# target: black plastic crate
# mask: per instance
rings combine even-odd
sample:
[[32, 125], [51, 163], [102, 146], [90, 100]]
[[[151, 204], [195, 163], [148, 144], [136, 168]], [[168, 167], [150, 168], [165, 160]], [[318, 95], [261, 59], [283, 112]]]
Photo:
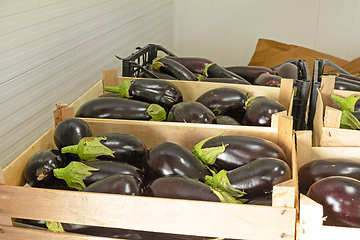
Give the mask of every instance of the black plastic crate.
[[271, 68], [272, 70], [276, 70], [285, 63], [289, 62], [295, 64], [300, 70], [299, 75], [297, 80], [294, 80], [294, 88], [295, 94], [294, 94], [292, 114], [293, 118], [293, 126], [294, 130], [305, 130], [307, 126], [307, 119], [308, 105], [311, 83], [312, 79], [310, 69], [306, 61], [299, 59], [292, 59], [294, 60], [286, 61], [281, 64]]
[[142, 48], [140, 47], [136, 47], [137, 50], [129, 56], [125, 58], [117, 57], [123, 61], [122, 72], [122, 76], [127, 77], [138, 77], [143, 72], [145, 72], [154, 78], [159, 78], [150, 72], [149, 72], [147, 68], [157, 56], [164, 55], [177, 56], [162, 46], [154, 44], [149, 44]]
[[311, 92], [309, 100], [309, 107], [308, 118], [307, 129], [312, 130], [313, 130], [313, 122], [315, 114], [316, 108], [316, 103], [318, 95], [318, 91], [317, 91], [321, 86], [321, 76], [323, 75], [325, 66], [328, 66], [333, 68], [339, 72], [344, 74], [351, 75], [351, 74], [346, 71], [329, 60], [327, 59], [315, 59], [314, 62], [313, 74], [313, 78], [311, 88]]

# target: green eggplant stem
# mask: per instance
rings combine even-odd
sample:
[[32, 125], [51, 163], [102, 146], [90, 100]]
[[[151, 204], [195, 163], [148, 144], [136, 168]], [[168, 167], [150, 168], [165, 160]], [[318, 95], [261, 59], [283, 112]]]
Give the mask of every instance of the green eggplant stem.
[[225, 192], [220, 191], [222, 190], [212, 188], [211, 189], [215, 195], [219, 198], [222, 203], [227, 203], [242, 204], [243, 202], [242, 200], [238, 200], [227, 193]]
[[336, 102], [340, 105], [342, 111], [346, 110], [352, 112], [354, 111], [355, 107], [355, 106], [357, 102], [360, 98], [360, 96], [355, 94], [352, 94], [345, 98], [343, 98], [339, 96], [333, 94], [329, 96], [331, 97], [330, 98]]
[[245, 192], [234, 188], [231, 184], [227, 176], [228, 171], [224, 170], [222, 170], [213, 176], [206, 176], [205, 179], [205, 183], [213, 188], [216, 188], [223, 192], [225, 192], [229, 194], [231, 196], [237, 198], [244, 196]]
[[226, 147], [229, 144], [223, 144], [220, 146], [216, 147], [206, 148], [202, 149], [202, 146], [209, 140], [217, 136], [213, 136], [199, 142], [199, 143], [195, 145], [192, 152], [195, 157], [202, 162], [207, 165], [213, 165], [215, 162], [217, 157], [225, 151]]
[[208, 73], [208, 68], [212, 65], [217, 63], [210, 63], [206, 65], [203, 71], [203, 75], [206, 77], [209, 77], [207, 71]]
[[85, 137], [81, 139], [77, 145], [73, 145], [64, 147], [61, 150], [62, 153], [71, 153], [76, 154], [84, 161], [97, 161], [96, 157], [103, 155], [114, 157], [113, 153], [115, 152], [113, 151], [104, 145], [99, 141], [104, 140], [108, 138], [104, 137]]
[[164, 58], [169, 55], [161, 55], [163, 56], [159, 56], [153, 59], [151, 69], [153, 71], [160, 71], [160, 68], [165, 66], [164, 65], [164, 64], [158, 61], [159, 59]]
[[146, 111], [147, 114], [152, 117], [150, 120], [151, 121], [162, 121], [166, 120], [166, 112], [164, 108], [157, 104], [150, 104], [150, 105]]
[[61, 179], [65, 180], [68, 186], [72, 188], [74, 188], [80, 190], [80, 191], [86, 188], [86, 186], [84, 182], [83, 183], [83, 179], [92, 175], [92, 171], [97, 171], [100, 169], [91, 167], [81, 162], [73, 161], [65, 167], [63, 168], [58, 168], [53, 170], [54, 175], [59, 179]]
[[332, 94], [331, 93], [330, 98], [336, 102], [340, 105], [340, 106], [342, 110], [344, 106], [345, 108], [344, 104], [345, 106], [345, 98]]
[[126, 79], [118, 86], [104, 86], [104, 90], [108, 92], [117, 93], [119, 93], [120, 94], [122, 98], [131, 98], [129, 91], [130, 86], [136, 81], [132, 79]]
[[62, 226], [60, 222], [46, 221], [46, 225], [49, 231], [54, 232], [59, 232], [64, 233], [65, 231]]
[[245, 103], [245, 107], [249, 107], [251, 103], [250, 102], [258, 96], [251, 96], [253, 97], [249, 97]]
[[342, 113], [340, 124], [340, 128], [349, 129], [357, 130], [360, 129], [360, 121], [350, 112], [346, 110], [345, 109]]

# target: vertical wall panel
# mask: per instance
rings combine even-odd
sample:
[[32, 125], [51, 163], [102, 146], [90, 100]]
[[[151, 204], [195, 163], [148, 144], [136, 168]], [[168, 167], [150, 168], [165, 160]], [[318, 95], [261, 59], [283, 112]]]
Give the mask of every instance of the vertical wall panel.
[[109, 67], [117, 68], [120, 75], [122, 62], [114, 57], [115, 54], [124, 57], [134, 52], [136, 47], [141, 47], [151, 43], [161, 44], [172, 50], [173, 40], [173, 1], [155, 0], [100, 1], [96, 0], [80, 1], [5, 1], [0, 6], [0, 62], [0, 164], [3, 168], [53, 125], [53, 118], [52, 113], [55, 109], [55, 104], [62, 100], [70, 104], [102, 78], [102, 70]]

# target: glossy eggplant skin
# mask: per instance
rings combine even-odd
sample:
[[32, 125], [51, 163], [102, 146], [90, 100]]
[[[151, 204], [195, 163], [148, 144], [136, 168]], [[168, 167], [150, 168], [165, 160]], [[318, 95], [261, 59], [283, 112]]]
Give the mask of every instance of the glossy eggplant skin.
[[192, 72], [196, 74], [202, 74], [206, 66], [207, 65], [211, 63], [212, 63], [212, 61], [208, 59], [204, 58], [194, 57], [179, 57], [171, 56], [167, 56], [165, 57], [176, 61], [183, 65], [187, 68]]
[[220, 202], [220, 200], [216, 194], [212, 191], [211, 187], [202, 182], [193, 179], [174, 176], [169, 177], [164, 177], [158, 178], [153, 181], [147, 185], [144, 189], [144, 196], [156, 197], [177, 199], [198, 200], [207, 201]]
[[218, 115], [217, 117], [216, 115], [216, 120], [217, 124], [230, 125], [240, 125], [240, 123], [236, 120], [233, 118], [229, 116], [223, 115]]
[[285, 78], [297, 80], [298, 78], [299, 73], [299, 69], [296, 64], [290, 63], [291, 62], [287, 62], [283, 64], [282, 64], [277, 71], [277, 75], [283, 78]]
[[334, 88], [339, 90], [356, 91], [360, 91], [360, 82], [359, 84], [355, 84], [345, 81], [335, 81], [335, 83]]
[[286, 110], [284, 106], [283, 106], [278, 102], [274, 100], [268, 98], [264, 96], [259, 96], [252, 99], [250, 99], [246, 105], [247, 105], [243, 123], [246, 125], [251, 126], [261, 126], [270, 127], [271, 125], [271, 115], [276, 113], [281, 112]]
[[106, 97], [113, 97], [122, 98], [120, 94], [114, 93], [105, 93], [101, 95], [100, 94], [99, 98]]
[[86, 186], [88, 186], [92, 184], [93, 183], [115, 174], [123, 174], [130, 175], [136, 178], [140, 182], [144, 183], [144, 174], [142, 170], [136, 167], [129, 164], [119, 162], [107, 161], [96, 161], [92, 162], [87, 162], [85, 163], [87, 166], [99, 169], [98, 171], [93, 171], [91, 176], [85, 177], [83, 180]]
[[114, 157], [106, 155], [102, 155], [97, 157], [100, 161], [113, 161], [126, 163], [141, 169], [144, 167], [144, 160], [148, 149], [142, 141], [133, 135], [120, 133], [109, 133], [105, 134], [101, 134], [94, 137], [106, 137], [106, 140], [101, 140], [100, 142], [107, 147], [113, 151]]
[[222, 83], [239, 84], [250, 85], [250, 83], [245, 80], [241, 79], [229, 78], [204, 78], [206, 79], [202, 79], [198, 81], [205, 82], [209, 82]]
[[[174, 77], [169, 75], [170, 74], [161, 73], [163, 72], [153, 71], [149, 70], [149, 71], [160, 79], [174, 80], [178, 80]], [[154, 77], [147, 73], [146, 72], [142, 72], [139, 76], [139, 78], [148, 78], [153, 79]]]
[[157, 145], [148, 151], [148, 152], [144, 166], [144, 171], [146, 179], [150, 182], [156, 179], [161, 177], [172, 176], [179, 176], [193, 179], [204, 182], [206, 175], [211, 175], [211, 173], [207, 166], [198, 160], [190, 151], [183, 147], [177, 144], [170, 142], [164, 142]]
[[222, 136], [216, 136], [205, 141], [200, 150], [194, 148], [193, 152], [201, 161], [201, 152], [204, 149], [216, 147], [225, 146], [225, 150], [217, 156], [213, 165], [220, 170], [222, 169], [230, 171], [231, 170], [240, 167], [253, 161], [259, 158], [269, 157], [281, 159], [286, 161], [290, 165], [287, 161], [286, 156], [283, 150], [276, 144], [270, 141], [265, 139], [241, 135], [226, 135]]
[[343, 78], [349, 79], [352, 80], [359, 81], [360, 83], [360, 78], [355, 76], [341, 73], [324, 73], [323, 76], [325, 76], [329, 75], [338, 77]]
[[134, 80], [129, 80], [131, 85], [128, 90], [128, 94], [129, 98], [149, 103], [156, 103], [162, 107], [168, 112], [173, 105], [183, 101], [183, 97], [181, 92], [179, 88], [173, 83], [169, 81], [152, 79], [153, 80], [145, 79], [132, 79]]
[[[165, 57], [161, 58], [159, 58], [153, 62], [153, 66], [152, 71], [157, 70], [163, 73], [170, 75], [179, 80], [193, 81], [197, 81], [195, 74], [190, 71], [190, 70], [180, 63], [172, 59]], [[161, 65], [158, 69], [156, 66], [156, 62]]]
[[326, 216], [326, 220], [324, 221], [324, 225], [350, 227], [360, 227], [360, 181], [349, 177], [337, 176], [333, 176], [324, 178], [314, 183], [310, 188], [307, 194], [307, 196], [323, 206], [324, 216]]
[[326, 177], [335, 176], [345, 176], [354, 178], [360, 181], [360, 163], [352, 160], [340, 158], [335, 158], [331, 159], [320, 159], [314, 160], [305, 164], [299, 169], [298, 173], [299, 187], [299, 191], [304, 194], [306, 194], [312, 184], [321, 179]]
[[281, 78], [280, 76], [266, 73], [260, 75], [254, 80], [253, 84], [255, 85], [264, 86], [276, 87], [280, 87], [281, 83]]
[[289, 180], [291, 177], [291, 172], [290, 168], [286, 162], [280, 159], [272, 158], [266, 157], [268, 158], [260, 158], [246, 164], [242, 166], [227, 172], [227, 176], [233, 188], [245, 191], [246, 193], [245, 197], [248, 198], [260, 197], [267, 194], [271, 193], [274, 185]]
[[216, 117], [214, 113], [208, 108], [201, 103], [194, 101], [186, 101], [175, 104], [170, 110], [167, 119], [168, 122], [175, 122], [198, 123], [202, 123], [209, 124], [216, 123]]
[[67, 164], [67, 160], [64, 154], [61, 154], [59, 150], [55, 149], [51, 150], [52, 149], [46, 149], [37, 152], [32, 156], [26, 164], [23, 173], [23, 175], [26, 181], [31, 187], [50, 188], [54, 188], [64, 181], [56, 178], [53, 173], [53, 169], [63, 167]]
[[239, 79], [250, 84], [247, 80], [240, 76], [222, 67], [215, 63], [211, 64], [209, 64], [206, 69], [205, 69], [203, 74], [209, 78], [226, 78]]
[[123, 195], [140, 196], [142, 193], [142, 188], [141, 186], [142, 184], [138, 179], [131, 175], [123, 174], [115, 174], [95, 182], [84, 189], [83, 192], [94, 192], [99, 193], [118, 194]]
[[242, 77], [248, 81], [249, 83], [253, 84], [255, 79], [259, 76], [264, 73], [268, 73], [273, 75], [275, 74], [274, 71], [269, 68], [260, 66], [229, 66], [231, 67], [226, 67], [224, 68]]
[[245, 202], [245, 204], [254, 205], [271, 206], [272, 206], [272, 194], [266, 194], [259, 197], [256, 197], [248, 199], [249, 200]]
[[222, 87], [224, 88], [217, 88], [207, 91], [199, 96], [196, 101], [201, 103], [205, 106], [209, 108], [216, 116], [220, 115], [226, 115], [231, 117], [235, 119], [236, 121], [241, 122], [242, 119], [245, 113], [245, 103], [248, 99], [246, 94], [239, 90], [230, 88]]
[[150, 115], [147, 112], [150, 105], [149, 103], [139, 101], [130, 99], [108, 97], [98, 98], [90, 100], [81, 105], [76, 114], [75, 117], [86, 118], [96, 118], [117, 119], [140, 120], [148, 121], [152, 119]]

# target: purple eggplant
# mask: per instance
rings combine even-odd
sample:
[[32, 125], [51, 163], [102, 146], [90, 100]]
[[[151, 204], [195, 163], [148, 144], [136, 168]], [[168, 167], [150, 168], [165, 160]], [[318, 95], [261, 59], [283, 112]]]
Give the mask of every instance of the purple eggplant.
[[268, 98], [264, 96], [257, 96], [249, 98], [245, 104], [246, 110], [245, 115], [243, 119], [243, 123], [246, 125], [251, 126], [261, 126], [270, 127], [271, 125], [271, 116], [276, 113], [281, 112], [286, 110], [284, 106], [283, 106], [278, 102], [274, 100]]
[[269, 157], [276, 158], [287, 161], [284, 151], [276, 144], [268, 140], [260, 138], [241, 135], [227, 135], [223, 136], [215, 136], [203, 140], [194, 146], [192, 153], [201, 161], [207, 165], [214, 165], [218, 169], [231, 170], [244, 165], [259, 158]]
[[274, 185], [285, 181], [291, 179], [291, 172], [290, 168], [286, 162], [280, 159], [267, 157], [265, 158], [259, 158], [242, 166], [229, 171], [222, 170], [212, 176], [206, 176], [205, 183], [212, 187], [228, 193], [237, 198], [239, 193], [242, 196], [246, 192], [246, 198], [250, 198], [259, 197], [271, 193]]
[[169, 122], [174, 122], [197, 123], [204, 123], [209, 124], [216, 123], [216, 117], [214, 113], [207, 107], [202, 104], [202, 103], [194, 101], [185, 101], [176, 104], [170, 109], [167, 120]]
[[127, 79], [122, 82], [119, 86], [113, 87], [104, 87], [104, 90], [109, 92], [118, 93], [124, 98], [128, 98], [149, 103], [154, 103], [159, 105], [165, 109], [168, 112], [173, 105], [183, 101], [182, 93], [178, 87], [173, 83], [165, 80], [155, 79]]
[[281, 83], [281, 77], [277, 75], [265, 73], [260, 75], [254, 80], [253, 84], [256, 85], [264, 86], [275, 87], [280, 87]]
[[75, 116], [82, 118], [95, 118], [118, 119], [138, 120], [153, 121], [162, 121], [166, 119], [166, 110], [157, 104], [150, 104], [145, 102], [129, 99], [109, 97], [103, 97], [90, 100], [81, 105], [77, 112]]
[[139, 182], [144, 183], [144, 173], [140, 169], [128, 164], [119, 162], [107, 161], [103, 161], [89, 162], [85, 163], [73, 161], [67, 166], [63, 168], [58, 168], [53, 170], [55, 176], [60, 179], [64, 179], [67, 183], [69, 187], [80, 190], [82, 190], [91, 184], [112, 175], [117, 174], [122, 174], [131, 175], [136, 178]]
[[228, 78], [239, 79], [245, 82], [248, 82], [249, 85], [250, 83], [242, 77], [222, 67], [215, 63], [207, 64], [203, 72], [203, 75], [209, 78]]
[[358, 81], [360, 82], [360, 78], [352, 75], [341, 73], [324, 73], [323, 76], [334, 76], [342, 78], [346, 78], [346, 79]]
[[271, 194], [266, 194], [259, 197], [249, 198], [245, 203], [245, 204], [254, 205], [271, 206], [272, 206], [272, 194], [270, 193]]
[[236, 121], [241, 122], [242, 119], [245, 113], [245, 103], [247, 100], [247, 95], [241, 91], [236, 89], [221, 87], [223, 88], [217, 88], [207, 91], [199, 96], [196, 100], [196, 102], [199, 102], [210, 109], [216, 116], [220, 115], [226, 115], [231, 117], [235, 119]]
[[360, 83], [356, 84], [346, 81], [335, 81], [334, 88], [335, 89], [341, 90], [354, 91], [360, 91]]
[[79, 144], [65, 147], [62, 150], [63, 153], [69, 153], [78, 154], [80, 158], [84, 161], [95, 161], [99, 160], [104, 161], [117, 161], [127, 163], [131, 165], [135, 166], [141, 169], [143, 168], [144, 160], [147, 150], [145, 144], [135, 136], [129, 134], [115, 133], [104, 134], [98, 135], [94, 137], [84, 138], [80, 140]]
[[179, 80], [193, 81], [197, 81], [197, 78], [195, 74], [190, 71], [190, 70], [180, 63], [172, 59], [168, 58], [165, 56], [159, 56], [153, 60], [151, 71], [157, 71], [162, 72], [171, 76]]
[[229, 67], [226, 67], [224, 68], [242, 77], [248, 81], [249, 83], [253, 84], [255, 79], [259, 76], [264, 73], [272, 74], [273, 75], [275, 74], [272, 69], [266, 67], [258, 66], [233, 66]]
[[113, 97], [122, 98], [120, 94], [114, 93], [113, 93], [107, 92], [109, 93], [105, 93], [99, 96], [99, 98], [108, 97]]
[[250, 85], [250, 83], [243, 79], [227, 78], [203, 78], [198, 81], [203, 82], [209, 82], [222, 83], [239, 84]]
[[285, 62], [285, 63], [281, 65], [277, 71], [277, 75], [283, 78], [286, 78], [296, 80], [298, 79], [299, 71], [300, 71], [297, 65], [289, 62]]
[[52, 188], [56, 188], [56, 185], [60, 184], [64, 181], [56, 178], [53, 173], [53, 170], [57, 168], [65, 167], [68, 161], [64, 155], [58, 150], [45, 149], [37, 152], [32, 156], [26, 164], [24, 168], [23, 175], [25, 179], [26, 183], [28, 183], [31, 187]]
[[360, 181], [360, 163], [356, 161], [347, 159], [339, 158], [334, 158], [332, 159], [320, 159], [314, 160], [303, 165], [298, 171], [299, 189], [301, 193], [306, 194], [311, 185], [317, 181], [323, 178], [331, 176], [345, 176], [354, 178]]
[[217, 124], [230, 125], [240, 125], [240, 123], [236, 120], [233, 118], [229, 116], [223, 115], [218, 115], [217, 117], [216, 115], [216, 120]]
[[178, 176], [190, 178], [200, 181], [205, 182], [205, 175], [211, 175], [211, 172], [208, 167], [198, 160], [190, 151], [183, 147], [177, 144], [170, 142], [164, 142], [157, 145], [149, 150], [144, 165], [144, 172], [146, 178], [149, 182], [161, 177], [172, 176]]
[[165, 177], [158, 178], [153, 181], [147, 185], [144, 189], [144, 196], [157, 197], [163, 198], [182, 199], [193, 200], [208, 201], [217, 202], [240, 203], [240, 202], [226, 193], [220, 191], [212, 188], [204, 183], [190, 178], [185, 178], [177, 176], [171, 176]]
[[[171, 75], [156, 71], [151, 71], [151, 66], [150, 69], [148, 71], [158, 77], [158, 79], [174, 80], [178, 80], [174, 77], [172, 76]], [[148, 78], [153, 79], [155, 78], [146, 72], [142, 72], [139, 76], [139, 78]]]
[[176, 61], [183, 65], [195, 74], [202, 74], [206, 66], [207, 65], [214, 62], [205, 58], [193, 57], [179, 57], [171, 56], [167, 56], [165, 57]]
[[308, 197], [323, 206], [323, 211], [326, 218], [323, 225], [352, 227], [360, 228], [360, 181], [349, 177], [339, 176], [333, 176], [324, 178], [312, 184], [307, 194]]

